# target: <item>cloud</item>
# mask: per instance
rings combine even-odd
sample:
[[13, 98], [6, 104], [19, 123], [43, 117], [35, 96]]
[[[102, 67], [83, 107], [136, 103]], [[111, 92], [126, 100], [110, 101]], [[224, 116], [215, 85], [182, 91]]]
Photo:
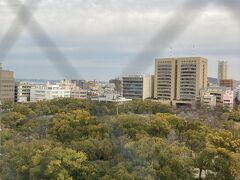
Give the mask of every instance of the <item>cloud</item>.
[[[139, 1], [135, 0], [70, 0], [44, 0], [38, 10], [34, 13], [37, 20], [61, 50], [81, 73], [84, 78], [99, 78], [105, 80], [118, 75], [139, 54], [149, 41], [153, 37], [157, 34], [159, 29], [163, 27], [179, 5], [184, 1], [180, 0], [143, 0]], [[240, 74], [236, 69], [240, 64], [238, 63], [239, 55], [240, 30], [239, 25], [228, 13], [225, 9], [219, 6], [213, 5], [206, 9], [202, 10], [200, 16], [181, 34], [177, 40], [170, 43], [163, 54], [158, 54], [155, 56], [188, 56], [190, 55], [203, 56], [209, 59], [211, 67], [209, 73], [212, 77], [217, 75], [217, 60], [222, 59], [229, 60], [231, 71], [231, 77], [240, 79]], [[5, 64], [8, 68], [16, 71], [16, 75], [20, 77], [63, 78], [54, 69], [53, 65], [47, 63], [47, 58], [35, 43], [31, 36], [25, 31], [9, 55]], [[14, 16], [1, 0], [0, 5], [1, 14], [0, 19], [3, 26], [0, 30], [0, 37], [3, 36], [14, 17]], [[154, 58], [148, 59], [150, 67], [145, 70], [138, 73], [153, 73]], [[173, 46], [173, 53], [168, 49]], [[24, 58], [26, 63], [22, 66], [19, 64], [24, 63]], [[36, 70], [39, 66], [42, 70]], [[23, 67], [27, 67], [26, 71]]]

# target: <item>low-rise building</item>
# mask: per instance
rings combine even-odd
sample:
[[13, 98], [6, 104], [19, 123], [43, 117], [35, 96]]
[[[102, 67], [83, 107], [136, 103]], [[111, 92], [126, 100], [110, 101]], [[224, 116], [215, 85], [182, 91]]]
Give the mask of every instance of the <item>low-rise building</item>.
[[76, 89], [71, 90], [70, 95], [71, 98], [78, 99], [87, 99], [87, 90], [81, 89], [76, 88]]
[[30, 95], [30, 101], [33, 102], [39, 101], [50, 100], [58, 98], [70, 98], [71, 96], [71, 90], [69, 89], [65, 89], [61, 88], [59, 84], [53, 85], [48, 83], [44, 85], [36, 85], [35, 87], [31, 88]]
[[51, 100], [57, 98], [68, 98], [83, 99], [87, 99], [87, 95], [88, 91], [86, 90], [81, 89], [80, 87], [68, 80], [62, 80], [64, 81], [60, 81], [60, 83], [53, 84], [47, 83], [43, 85], [36, 85], [30, 89], [30, 100], [33, 102], [47, 100]]
[[223, 107], [227, 108], [228, 110], [232, 111], [234, 107], [234, 92], [231, 90], [227, 90], [223, 96]]
[[19, 103], [23, 103], [30, 102], [30, 97], [31, 87], [32, 89], [35, 85], [28, 82], [17, 82], [15, 85], [15, 102]]
[[114, 94], [106, 94], [106, 95], [95, 98], [92, 98], [92, 100], [100, 101], [109, 102], [120, 102], [118, 103], [131, 102], [132, 100], [133, 99], [128, 99], [121, 96], [122, 95]]
[[205, 93], [201, 99], [201, 103], [203, 106], [212, 107], [210, 108], [215, 108], [217, 104], [216, 101], [216, 96], [209, 94], [211, 93], [206, 93], [206, 95]]
[[[203, 105], [207, 105], [205, 104], [211, 105], [211, 107], [217, 106], [218, 107], [224, 107], [230, 110], [232, 110], [234, 106], [234, 92], [230, 89], [232, 88], [222, 87], [209, 87], [206, 89], [202, 89], [200, 94], [201, 98], [201, 104]], [[215, 98], [212, 97], [214, 96]], [[216, 100], [216, 104], [215, 102]]]
[[200, 92], [200, 96], [202, 97], [206, 94], [214, 95], [216, 98], [216, 105], [218, 106], [222, 106], [223, 102], [223, 96], [225, 93], [229, 88], [223, 87], [216, 86], [212, 87], [209, 87], [205, 89], [202, 89]]

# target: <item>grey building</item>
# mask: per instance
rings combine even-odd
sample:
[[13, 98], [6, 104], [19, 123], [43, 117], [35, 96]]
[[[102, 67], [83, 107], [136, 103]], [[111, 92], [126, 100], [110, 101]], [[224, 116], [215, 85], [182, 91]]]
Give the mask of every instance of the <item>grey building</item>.
[[150, 75], [146, 76], [133, 76], [123, 77], [122, 79], [123, 83], [122, 87], [123, 97], [129, 99], [142, 99], [153, 98], [154, 92], [154, 76]]
[[22, 103], [26, 102], [30, 102], [30, 96], [31, 88], [32, 88], [36, 85], [31, 84], [27, 82], [17, 82], [15, 85], [15, 102]]
[[115, 78], [117, 79], [113, 79], [109, 81], [110, 84], [114, 84], [115, 88], [115, 90], [118, 94], [122, 94], [122, 80], [119, 78]]

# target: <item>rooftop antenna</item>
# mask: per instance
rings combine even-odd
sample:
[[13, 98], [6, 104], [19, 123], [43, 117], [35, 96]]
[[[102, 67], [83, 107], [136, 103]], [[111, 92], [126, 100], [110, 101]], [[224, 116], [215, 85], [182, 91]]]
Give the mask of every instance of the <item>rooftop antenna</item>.
[[194, 57], [196, 54], [196, 46], [197, 45], [193, 44], [192, 53]]
[[170, 57], [173, 57], [173, 47], [171, 45], [169, 49], [170, 51]]

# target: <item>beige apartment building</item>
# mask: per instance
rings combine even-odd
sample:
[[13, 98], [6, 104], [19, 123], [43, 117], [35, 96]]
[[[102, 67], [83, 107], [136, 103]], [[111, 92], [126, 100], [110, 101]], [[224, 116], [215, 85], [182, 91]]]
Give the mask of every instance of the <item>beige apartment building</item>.
[[200, 95], [200, 90], [203, 88], [207, 88], [208, 78], [208, 60], [204, 58], [198, 57], [185, 57], [181, 58], [164, 58], [156, 59], [155, 64], [155, 79], [154, 98], [159, 100], [168, 104], [179, 105], [183, 105], [188, 104], [190, 105], [195, 104], [196, 100]]
[[0, 103], [3, 103], [5, 101], [10, 101], [14, 102], [15, 92], [15, 87], [14, 72], [12, 71], [4, 70], [3, 71], [2, 66], [0, 63]]

